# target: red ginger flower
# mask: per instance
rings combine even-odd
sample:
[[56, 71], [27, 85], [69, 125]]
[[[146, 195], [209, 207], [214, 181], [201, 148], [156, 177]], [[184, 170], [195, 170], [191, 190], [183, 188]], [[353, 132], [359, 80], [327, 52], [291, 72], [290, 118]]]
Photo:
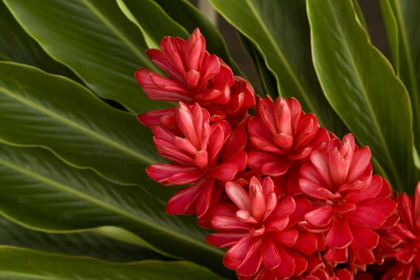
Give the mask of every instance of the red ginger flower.
[[354, 138], [350, 133], [344, 137], [342, 143], [337, 139], [331, 140], [324, 152], [314, 151], [310, 158], [311, 163], [302, 165], [299, 183], [303, 192], [314, 199], [313, 204], [315, 208], [304, 216], [308, 223], [302, 223], [308, 230], [325, 231], [327, 249], [324, 258], [333, 265], [347, 262], [350, 250], [350, 263], [352, 269], [357, 268], [365, 270], [365, 265], [374, 262], [374, 256], [372, 250], [378, 245], [379, 235], [375, 230], [381, 226], [394, 212], [396, 208], [396, 202], [389, 198], [390, 190], [389, 184], [378, 175], [371, 175], [372, 169], [370, 163], [370, 151], [369, 147], [358, 148], [355, 144]]
[[395, 279], [396, 280], [409, 280], [420, 279], [420, 182], [419, 182], [416, 189], [415, 196], [411, 197], [404, 193], [399, 195], [398, 200], [398, 213], [400, 217], [400, 221], [395, 227], [388, 230], [388, 233], [393, 240], [394, 247], [390, 256], [395, 259], [395, 263], [382, 277], [382, 279], [387, 280]]
[[258, 116], [252, 117], [248, 127], [251, 142], [254, 144], [258, 151], [249, 153], [249, 166], [253, 169], [260, 169], [262, 174], [274, 177], [283, 175], [288, 171], [292, 163], [301, 163], [308, 159], [312, 151], [320, 146], [321, 143], [329, 141], [329, 135], [327, 130], [320, 128], [316, 117], [312, 114], [307, 114], [302, 111], [300, 103], [294, 98], [287, 100], [283, 98], [277, 98], [274, 102], [269, 98], [265, 98], [258, 103]]
[[[206, 41], [197, 28], [185, 42], [182, 38], [166, 37], [159, 43], [162, 50], [154, 49], [148, 49], [147, 53], [152, 61], [165, 72], [169, 75], [169, 79], [146, 69], [139, 69], [134, 75], [148, 97], [153, 100], [170, 101], [176, 102], [181, 101], [188, 104], [198, 103], [210, 112], [212, 121], [221, 120], [228, 114], [234, 114], [237, 119], [241, 113], [241, 120], [245, 117], [247, 110], [255, 105], [255, 93], [250, 84], [245, 80], [238, 77], [234, 78], [232, 71], [222, 60], [215, 55], [210, 55], [206, 50]], [[160, 124], [169, 127], [176, 123], [174, 108], [155, 110], [139, 115], [138, 119], [143, 125], [150, 126]]]
[[226, 204], [220, 205], [214, 210], [212, 224], [217, 233], [209, 235], [205, 240], [216, 247], [229, 247], [224, 259], [224, 265], [231, 269], [235, 269], [240, 279], [270, 279], [267, 275], [274, 275], [279, 279], [284, 279], [302, 274], [308, 268], [308, 260], [301, 254], [310, 255], [317, 249], [317, 238], [311, 233], [299, 233], [296, 225], [310, 207], [309, 200], [302, 198], [294, 199], [290, 196], [285, 197], [278, 204], [278, 199], [273, 182], [268, 176], [261, 182], [254, 176], [250, 181], [248, 194], [240, 184], [232, 182], [226, 183], [225, 190], [234, 205]]
[[237, 128], [232, 133], [229, 124], [225, 121], [219, 121], [209, 125], [210, 114], [196, 103], [190, 107], [181, 102], [176, 109], [176, 118], [182, 135], [175, 135], [167, 129], [161, 126], [153, 126], [154, 142], [156, 149], [160, 155], [174, 162], [169, 164], [153, 164], [146, 169], [147, 174], [154, 180], [166, 186], [192, 184], [192, 186], [179, 190], [168, 202], [166, 210], [168, 214], [192, 214], [196, 213], [199, 219], [205, 217], [211, 209], [211, 205], [214, 205], [215, 193], [220, 193], [215, 187], [215, 181], [227, 182], [233, 179], [238, 170], [245, 169], [247, 162], [247, 155], [243, 150], [247, 141], [246, 131], [242, 128]]

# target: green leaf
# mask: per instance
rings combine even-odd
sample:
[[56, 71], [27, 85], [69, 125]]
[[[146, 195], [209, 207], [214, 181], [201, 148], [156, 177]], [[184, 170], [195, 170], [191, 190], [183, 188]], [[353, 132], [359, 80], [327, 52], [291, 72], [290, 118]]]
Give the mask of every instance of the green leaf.
[[120, 279], [129, 280], [159, 280], [163, 279], [168, 280], [221, 280], [223, 279], [206, 269], [189, 262], [177, 262], [145, 261], [122, 264], [107, 262], [85, 257], [73, 257], [62, 255], [45, 253], [24, 249], [4, 246], [0, 248], [0, 279], [15, 280], [45, 279], [64, 280], [94, 279], [97, 280]]
[[398, 75], [405, 85], [410, 95], [414, 119], [414, 125], [413, 125], [415, 144], [418, 150], [420, 150], [420, 59], [420, 30], [418, 27], [418, 16], [420, 12], [420, 2], [416, 1], [400, 0], [380, 0], [381, 7], [387, 31], [394, 62], [394, 67]]
[[197, 26], [206, 39], [206, 46], [209, 53], [218, 55], [222, 60], [231, 66], [235, 74], [242, 76], [245, 76], [240, 70], [235, 61], [231, 57], [223, 37], [219, 31], [196, 7], [186, 0], [155, 0], [165, 11], [170, 17], [181, 25], [191, 34]]
[[403, 84], [395, 75], [391, 66], [387, 60], [370, 42], [366, 33], [356, 18], [351, 1], [315, 0], [308, 2], [308, 13], [312, 31], [312, 38], [314, 62], [321, 84], [329, 101], [361, 143], [370, 147], [373, 156], [385, 172], [394, 188], [400, 190], [408, 190], [415, 187], [413, 152], [412, 117], [409, 97]]
[[185, 29], [169, 17], [161, 7], [152, 0], [116, 0], [120, 8], [127, 17], [135, 24], [139, 27], [146, 39], [147, 44], [149, 48], [160, 49], [159, 45], [162, 39], [166, 36], [180, 37], [186, 40], [189, 35]]
[[245, 36], [238, 32], [237, 34], [240, 41], [245, 50], [246, 50], [251, 58], [259, 76], [261, 84], [263, 87], [263, 95], [269, 95], [273, 98], [278, 96], [277, 86], [277, 82], [275, 78], [266, 65], [262, 56], [252, 42]]
[[158, 159], [153, 143], [150, 129], [143, 127], [136, 119], [135, 115], [111, 108], [104, 103], [84, 87], [68, 79], [58, 76], [51, 75], [29, 66], [6, 62], [0, 62], [0, 123], [0, 139], [14, 144], [45, 147], [51, 150], [62, 159], [68, 163], [80, 167], [91, 168], [112, 181], [127, 184], [140, 184], [151, 193], [165, 201], [174, 191], [170, 188], [165, 188], [151, 181], [143, 170]]
[[14, 18], [3, 2], [0, 0], [0, 60], [11, 61], [30, 65], [38, 67], [50, 73], [63, 75], [79, 82], [80, 80], [71, 70], [57, 62], [47, 55], [37, 42], [30, 37], [22, 28]]
[[213, 5], [228, 21], [253, 42], [263, 56], [267, 66], [276, 77], [278, 84], [278, 90], [285, 98], [296, 97], [300, 102], [304, 110], [316, 114], [320, 124], [328, 128], [338, 135], [344, 134], [347, 130], [324, 97], [312, 65], [310, 46], [310, 31], [306, 15], [305, 0], [288, 1], [268, 0], [239, 0], [235, 1], [215, 0], [209, 0]]
[[55, 253], [59, 253], [73, 255], [82, 255], [95, 257], [106, 260], [123, 262], [130, 261], [136, 261], [146, 259], [163, 259], [164, 257], [145, 247], [133, 246], [129, 244], [105, 237], [101, 235], [89, 232], [88, 231], [64, 234], [47, 233], [38, 231], [31, 230], [0, 216], [0, 245], [7, 245]]
[[135, 113], [141, 113], [147, 110], [161, 108], [166, 103], [149, 101], [134, 78], [135, 70], [141, 68], [146, 68], [159, 72], [158, 68], [150, 61], [145, 52], [147, 48], [142, 35], [138, 28], [127, 19], [119, 8], [115, 0], [49, 0], [37, 1], [15, 0], [5, 0], [6, 4], [21, 25], [43, 48], [53, 58], [69, 67], [97, 94], [103, 98], [114, 100], [119, 102]]
[[357, 19], [358, 19], [368, 35], [369, 35], [368, 28], [364, 15], [360, 6], [358, 2], [358, 0], [351, 0], [355, 11], [357, 15]]
[[[120, 227], [135, 233], [159, 253], [165, 253], [193, 261], [211, 268], [220, 273], [229, 273], [222, 263], [223, 251], [205, 243], [204, 238], [209, 232], [195, 225], [195, 217], [173, 216], [165, 214], [165, 205], [137, 187], [116, 185], [102, 178], [91, 171], [73, 168], [65, 164], [46, 150], [42, 149], [15, 147], [2, 144], [0, 148], [0, 206], [1, 214], [30, 228], [43, 231], [64, 233], [106, 226]], [[121, 239], [118, 235], [113, 238]], [[113, 232], [108, 232], [110, 237]]]

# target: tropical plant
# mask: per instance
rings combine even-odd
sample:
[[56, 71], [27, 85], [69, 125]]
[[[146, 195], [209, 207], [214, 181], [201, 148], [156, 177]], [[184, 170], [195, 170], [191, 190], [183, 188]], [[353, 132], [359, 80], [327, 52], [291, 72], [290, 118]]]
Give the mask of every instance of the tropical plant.
[[392, 55], [392, 65], [372, 43], [363, 16], [356, 0], [207, 0], [237, 30], [239, 38], [255, 65], [263, 90], [256, 93], [231, 56], [220, 32], [188, 0], [2, 0], [0, 6], [0, 279], [306, 279], [311, 280], [336, 279], [418, 279], [420, 275], [420, 184], [420, 160], [417, 152], [420, 148], [420, 44], [416, 18], [420, 4], [407, 0], [380, 0]]

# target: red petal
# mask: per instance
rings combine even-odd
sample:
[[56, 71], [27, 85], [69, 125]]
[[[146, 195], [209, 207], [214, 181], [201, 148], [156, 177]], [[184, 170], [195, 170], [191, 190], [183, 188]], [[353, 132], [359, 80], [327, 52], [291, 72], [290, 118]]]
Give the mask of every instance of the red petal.
[[261, 169], [263, 165], [269, 162], [274, 162], [278, 161], [279, 157], [278, 156], [266, 153], [258, 152], [253, 151], [248, 154], [248, 163], [250, 168], [253, 169]]
[[355, 257], [360, 264], [373, 264], [375, 261], [375, 257], [372, 251], [373, 250], [365, 250], [361, 251], [355, 251], [354, 253]]
[[281, 279], [284, 279], [292, 276], [295, 270], [296, 266], [296, 264], [294, 258], [287, 253], [285, 249], [281, 246], [277, 246], [277, 249], [281, 259], [281, 265], [274, 269], [273, 271], [275, 275]]
[[140, 123], [148, 127], [151, 127], [152, 125], [156, 125], [160, 123], [163, 116], [170, 115], [174, 114], [175, 110], [175, 108], [167, 108], [169, 109], [156, 110], [152, 110], [142, 114], [138, 115], [137, 118]]
[[309, 212], [305, 215], [305, 219], [313, 225], [319, 227], [323, 227], [328, 226], [331, 222], [335, 215], [333, 208], [331, 205], [327, 205], [311, 211]]
[[211, 234], [205, 238], [206, 242], [207, 242], [212, 245], [220, 248], [223, 247], [229, 247], [237, 243], [241, 238], [242, 238], [249, 234], [247, 232], [241, 233], [232, 232], [227, 232], [225, 233], [215, 233]]
[[236, 216], [234, 217], [225, 216], [214, 214], [214, 216], [212, 220], [212, 224], [215, 230], [230, 230], [249, 231], [252, 227], [254, 225], [240, 221]]
[[293, 248], [306, 255], [310, 255], [314, 253], [316, 251], [317, 247], [318, 241], [316, 236], [310, 233], [300, 233], [297, 240], [293, 247]]
[[168, 201], [166, 209], [166, 213], [172, 215], [187, 214], [191, 214], [195, 213], [197, 201], [198, 196], [199, 196], [203, 186], [206, 180], [203, 180], [190, 187], [184, 188], [180, 190], [174, 195]]
[[181, 179], [185, 179], [186, 183], [179, 183], [184, 184], [196, 181], [198, 179], [202, 176], [202, 170], [200, 175], [200, 170], [195, 167], [189, 167], [172, 164], [154, 164], [146, 168], [146, 172], [150, 178], [151, 178], [155, 181], [160, 183], [165, 184], [169, 183], [169, 178], [180, 173], [183, 175]]
[[334, 186], [340, 186], [345, 182], [348, 168], [347, 163], [342, 157], [340, 152], [339, 152], [337, 147], [330, 152], [329, 159], [329, 163], [331, 179]]
[[396, 259], [401, 262], [407, 264], [411, 262], [413, 262], [412, 261], [416, 255], [413, 251], [413, 248], [409, 247], [404, 247], [395, 254]]
[[235, 176], [238, 170], [237, 168], [238, 168], [236, 164], [230, 163], [224, 163], [226, 164], [221, 164], [213, 168], [212, 172], [213, 176], [222, 181], [225, 182], [232, 181]]
[[302, 256], [298, 253], [292, 250], [287, 249], [287, 251], [289, 254], [295, 261], [295, 266], [296, 264], [295, 270], [293, 274], [293, 276], [298, 276], [305, 272], [307, 270], [308, 266], [308, 261]]
[[343, 248], [348, 246], [353, 240], [353, 236], [348, 223], [347, 219], [337, 217], [334, 221], [331, 228], [327, 234], [326, 237], [326, 243], [329, 248]]
[[[251, 137], [251, 142], [253, 137], [257, 137], [261, 138], [265, 140], [269, 143], [272, 142], [273, 135], [270, 131], [265, 125], [261, 118], [257, 117], [253, 116], [255, 117], [252, 117], [248, 125], [248, 129], [250, 137]], [[256, 146], [258, 147], [256, 148], [264, 148], [262, 147]]]
[[311, 197], [312, 197], [324, 200], [328, 200], [336, 198], [339, 198], [341, 195], [338, 193], [334, 194], [323, 186], [321, 185], [316, 184], [316, 183], [305, 178], [300, 178], [299, 181], [299, 185], [302, 191], [302, 192]]
[[364, 148], [356, 149], [354, 152], [352, 162], [350, 167], [347, 182], [351, 182], [354, 180], [366, 169], [370, 162], [371, 156], [371, 152], [369, 148], [370, 147], [362, 147]]
[[296, 208], [296, 204], [294, 200], [291, 196], [288, 196], [281, 200], [281, 201], [269, 217], [268, 216], [267, 222], [273, 222], [281, 219], [285, 217], [289, 216], [294, 212]]
[[262, 242], [261, 240], [258, 240], [249, 252], [242, 263], [238, 266], [236, 270], [239, 275], [246, 276], [251, 276], [257, 273], [259, 269], [263, 259], [261, 250]]
[[268, 269], [272, 269], [277, 267], [280, 265], [281, 261], [280, 257], [274, 244], [273, 241], [268, 238], [264, 238], [263, 241], [262, 247], [262, 251], [264, 267]]
[[325, 153], [317, 151], [313, 151], [310, 158], [312, 163], [325, 182], [330, 186], [331, 185], [330, 176], [329, 161], [328, 157]]
[[290, 166], [291, 166], [291, 162], [288, 160], [279, 160], [275, 162], [269, 162], [262, 165], [261, 171], [264, 175], [271, 176], [275, 177], [280, 176], [284, 174], [288, 171]]
[[373, 249], [378, 245], [379, 239], [379, 234], [374, 231], [373, 230], [359, 227], [352, 227], [353, 239], [352, 248], [359, 251], [360, 250], [364, 250]]
[[[339, 269], [337, 272], [337, 276], [339, 280], [354, 280], [354, 276], [353, 275], [349, 270], [345, 269]], [[359, 276], [358, 279], [359, 280]]]
[[376, 208], [368, 207], [362, 207], [358, 205], [357, 205], [356, 209], [352, 212], [347, 213], [343, 214], [349, 221], [352, 225], [357, 226], [369, 228], [376, 228], [380, 226], [384, 223], [385, 219], [385, 217], [382, 212], [375, 209]]
[[265, 199], [261, 183], [256, 177], [252, 177], [250, 181], [249, 188], [250, 197], [251, 201], [251, 211], [252, 215], [257, 221], [261, 221], [264, 216], [266, 209]]
[[251, 209], [251, 202], [249, 198], [248, 194], [243, 187], [238, 184], [234, 182], [227, 182], [225, 186], [225, 189], [227, 194], [234, 204], [240, 209], [242, 209], [250, 211]]
[[246, 236], [240, 240], [228, 250], [226, 255], [232, 260], [243, 260], [247, 256], [250, 251], [256, 244], [260, 239], [261, 238], [250, 236]]
[[291, 229], [293, 230], [286, 230], [272, 233], [273, 239], [277, 242], [287, 247], [290, 247], [294, 245], [298, 239], [298, 232], [299, 231]]
[[342, 249], [326, 249], [328, 250], [324, 253], [324, 257], [328, 262], [335, 263], [346, 263], [348, 258], [348, 247], [346, 247]]

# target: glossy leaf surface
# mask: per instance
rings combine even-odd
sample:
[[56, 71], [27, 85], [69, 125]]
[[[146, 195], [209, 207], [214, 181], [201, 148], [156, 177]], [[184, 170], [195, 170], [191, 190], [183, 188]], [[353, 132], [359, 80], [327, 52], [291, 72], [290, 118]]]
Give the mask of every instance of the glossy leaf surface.
[[122, 262], [131, 261], [136, 261], [146, 259], [164, 259], [165, 257], [156, 253], [150, 249], [145, 247], [135, 246], [109, 238], [87, 231], [63, 234], [42, 232], [29, 229], [0, 216], [0, 245], [6, 245], [37, 250], [54, 253], [83, 256], [91, 256], [105, 260]]
[[17, 0], [7, 0], [5, 3], [22, 26], [43, 48], [47, 53], [73, 70], [89, 87], [94, 92], [103, 98], [114, 100], [119, 102], [135, 113], [141, 113], [147, 110], [161, 108], [164, 103], [149, 101], [134, 78], [134, 72], [141, 67], [158, 71], [157, 67], [150, 61], [145, 52], [147, 47], [142, 35], [136, 26], [128, 20], [118, 7], [116, 1], [110, 0], [70, 0], [66, 1], [56, 0], [35, 1]]
[[410, 94], [414, 120], [413, 127], [415, 144], [419, 152], [420, 148], [420, 33], [418, 17], [420, 12], [420, 2], [409, 0], [380, 0], [381, 7], [387, 31], [394, 62], [394, 66], [398, 76], [401, 78]]
[[21, 249], [10, 247], [0, 247], [0, 279], [26, 280], [33, 279], [75, 280], [84, 279], [89, 279], [104, 280], [113, 279], [136, 280], [194, 280], [198, 279], [207, 280], [221, 280], [223, 279], [206, 269], [189, 262], [174, 262], [146, 261], [123, 264], [119, 264], [100, 261], [96, 259], [83, 257], [72, 257], [55, 254], [50, 254], [29, 250]]
[[139, 184], [146, 188], [153, 194], [165, 201], [174, 191], [170, 188], [165, 188], [155, 183], [149, 179], [144, 170], [147, 166], [156, 161], [158, 157], [153, 146], [152, 135], [149, 129], [142, 126], [136, 119], [135, 115], [117, 110], [108, 106], [84, 87], [66, 78], [50, 75], [35, 68], [23, 65], [5, 62], [0, 62], [0, 123], [0, 139], [6, 142], [23, 145], [47, 147], [68, 163], [81, 167], [93, 169], [110, 180], [127, 184]]

